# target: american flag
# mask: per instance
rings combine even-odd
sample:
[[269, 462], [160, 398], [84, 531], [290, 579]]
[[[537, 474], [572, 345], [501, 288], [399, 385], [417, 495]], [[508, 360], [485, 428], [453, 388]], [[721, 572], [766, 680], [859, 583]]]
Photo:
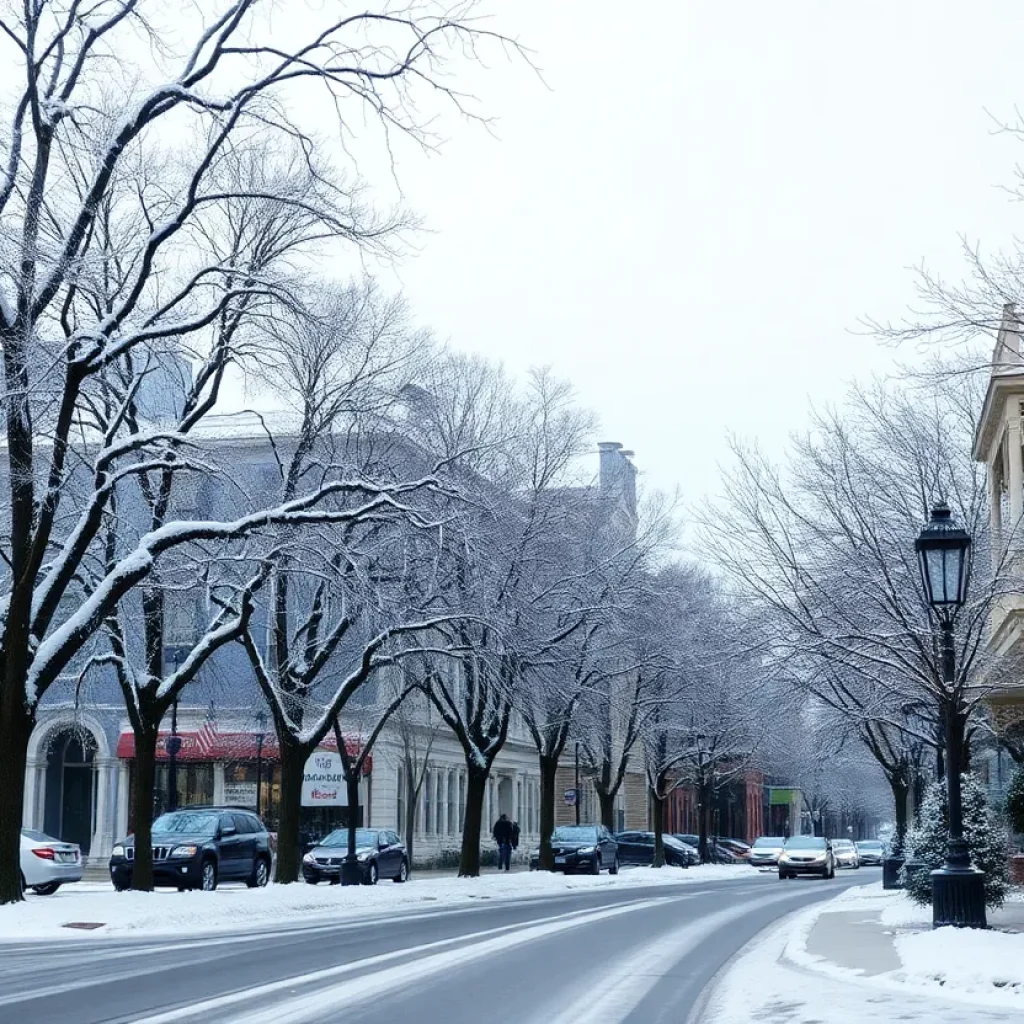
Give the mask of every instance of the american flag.
[[212, 756], [217, 740], [217, 726], [214, 706], [211, 702], [201, 727], [198, 732], [196, 741], [198, 750], [200, 754], [208, 757]]

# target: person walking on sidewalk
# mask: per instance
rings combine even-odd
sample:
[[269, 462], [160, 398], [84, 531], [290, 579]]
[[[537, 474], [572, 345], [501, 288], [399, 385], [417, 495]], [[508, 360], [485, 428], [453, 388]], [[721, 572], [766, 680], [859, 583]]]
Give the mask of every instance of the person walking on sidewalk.
[[502, 813], [493, 828], [492, 833], [498, 848], [498, 870], [510, 870], [512, 846], [515, 833], [513, 824], [508, 818], [506, 814]]

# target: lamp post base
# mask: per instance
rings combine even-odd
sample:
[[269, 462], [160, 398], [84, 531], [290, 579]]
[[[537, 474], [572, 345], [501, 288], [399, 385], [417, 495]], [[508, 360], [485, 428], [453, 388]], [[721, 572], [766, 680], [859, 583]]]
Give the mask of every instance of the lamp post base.
[[970, 866], [949, 865], [948, 861], [944, 867], [931, 872], [932, 884], [933, 928], [945, 926], [979, 928], [987, 928], [984, 882], [984, 872]]
[[363, 876], [362, 866], [356, 858], [350, 858], [346, 856], [342, 861], [340, 878], [342, 886], [355, 885], [361, 885]]

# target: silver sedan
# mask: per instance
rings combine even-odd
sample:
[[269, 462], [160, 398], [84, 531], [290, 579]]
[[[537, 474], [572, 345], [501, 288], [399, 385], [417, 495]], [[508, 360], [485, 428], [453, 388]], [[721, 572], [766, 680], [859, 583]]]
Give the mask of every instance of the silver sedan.
[[53, 895], [62, 884], [80, 881], [84, 872], [80, 848], [77, 844], [63, 842], [36, 830], [23, 829], [21, 833], [20, 850], [20, 864], [23, 886], [40, 895]]

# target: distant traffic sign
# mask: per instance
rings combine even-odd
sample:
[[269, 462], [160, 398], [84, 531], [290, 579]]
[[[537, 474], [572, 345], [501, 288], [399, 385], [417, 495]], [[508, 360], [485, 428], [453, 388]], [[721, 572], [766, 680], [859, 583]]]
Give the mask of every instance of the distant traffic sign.
[[564, 800], [566, 805], [570, 806], [574, 806], [576, 803], [577, 794], [575, 789], [567, 789], [564, 793]]

